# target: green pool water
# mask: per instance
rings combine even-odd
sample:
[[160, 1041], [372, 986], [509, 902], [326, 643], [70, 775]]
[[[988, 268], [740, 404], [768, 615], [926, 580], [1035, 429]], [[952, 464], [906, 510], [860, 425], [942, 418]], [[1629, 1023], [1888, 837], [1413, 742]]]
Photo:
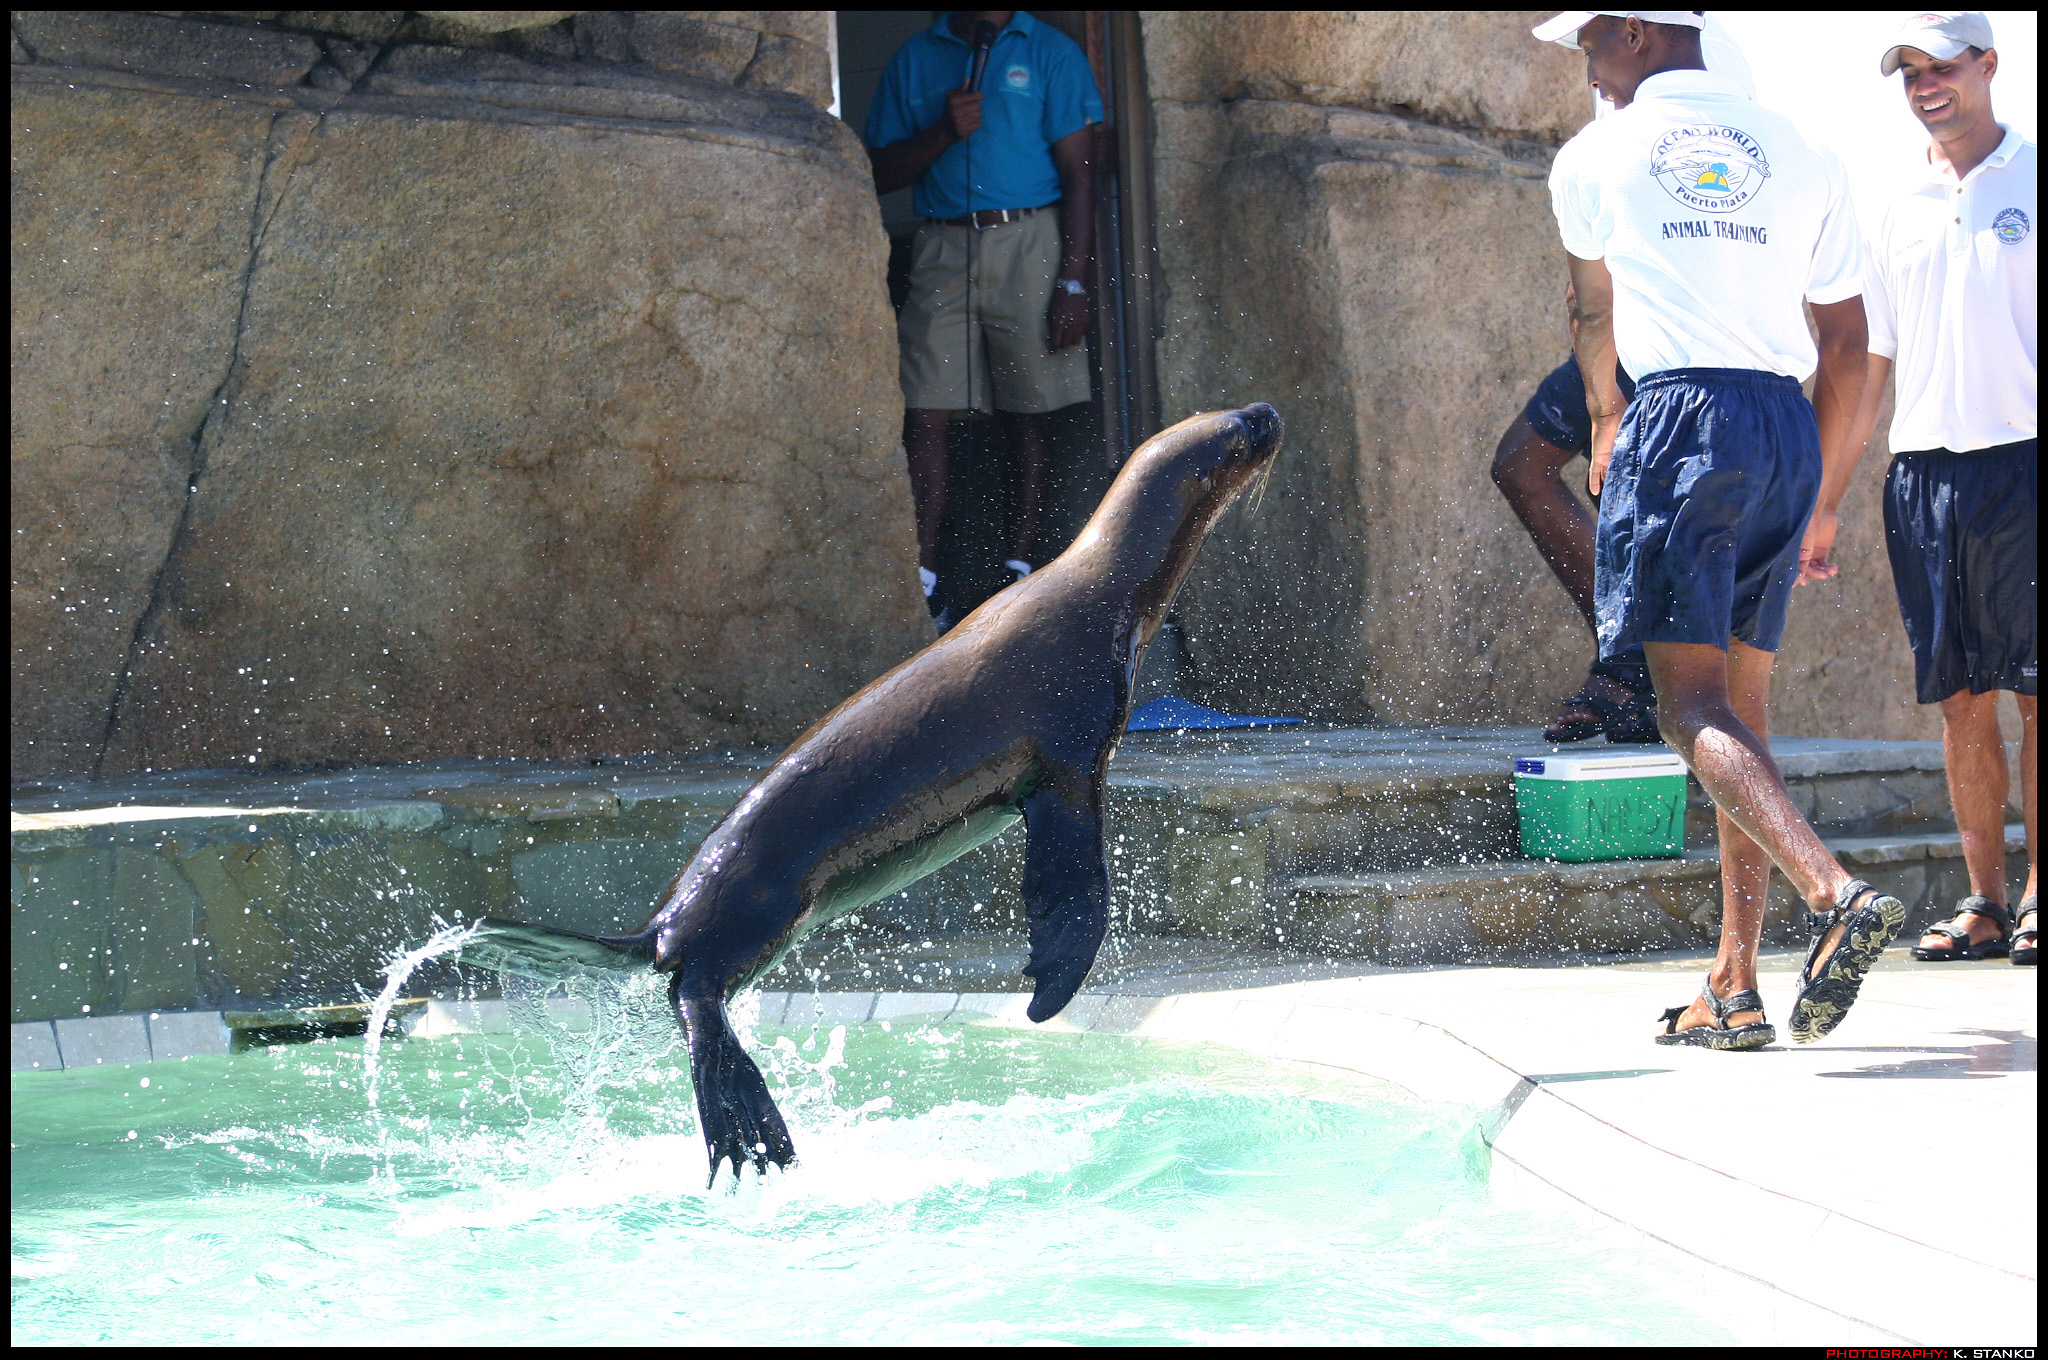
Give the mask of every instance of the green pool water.
[[1533, 1344], [1715, 1342], [1727, 1334], [1677, 1301], [1627, 1243], [1600, 1239], [1567, 1219], [1493, 1205], [1471, 1111], [1417, 1103], [1338, 1076], [1201, 1046], [901, 1021], [832, 1034], [765, 1031], [758, 1038], [803, 1159], [794, 1170], [706, 1191], [686, 1068], [662, 1043], [594, 1065], [583, 1041], [480, 1035], [385, 1044], [372, 1113], [361, 1039], [182, 1061], [12, 1077], [12, 1339], [14, 1343], [858, 1343], [1177, 1342]]

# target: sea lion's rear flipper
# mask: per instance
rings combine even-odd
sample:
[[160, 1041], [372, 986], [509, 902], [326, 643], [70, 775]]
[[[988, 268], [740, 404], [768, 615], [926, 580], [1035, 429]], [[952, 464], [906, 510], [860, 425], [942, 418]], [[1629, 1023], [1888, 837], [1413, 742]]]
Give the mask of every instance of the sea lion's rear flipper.
[[762, 1074], [731, 1032], [722, 1000], [681, 996], [682, 978], [679, 973], [671, 986], [671, 1000], [686, 1036], [702, 1135], [711, 1161], [707, 1189], [716, 1181], [720, 1165], [730, 1159], [737, 1179], [743, 1165], [750, 1161], [764, 1174], [768, 1163], [787, 1168], [796, 1155], [785, 1123], [769, 1094]]
[[479, 922], [476, 933], [463, 942], [458, 952], [462, 961], [541, 981], [561, 981], [572, 977], [611, 974], [650, 966], [654, 958], [653, 936], [605, 937], [531, 923], [488, 917]]
[[1030, 923], [1031, 956], [1022, 972], [1036, 981], [1027, 1016], [1036, 1023], [1061, 1012], [1089, 973], [1108, 926], [1110, 896], [1103, 828], [1103, 787], [1090, 775], [1047, 779], [1023, 804], [1028, 838], [1022, 890]]

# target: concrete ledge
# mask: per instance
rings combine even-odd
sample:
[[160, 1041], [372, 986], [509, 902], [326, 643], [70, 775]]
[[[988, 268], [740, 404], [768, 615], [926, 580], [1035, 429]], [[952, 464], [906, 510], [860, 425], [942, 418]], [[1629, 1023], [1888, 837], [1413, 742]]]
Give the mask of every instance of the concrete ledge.
[[865, 1022], [872, 1014], [877, 997], [873, 992], [792, 993], [782, 1023], [786, 1025], [812, 1024], [823, 1025]]
[[157, 1061], [172, 1060], [195, 1056], [217, 1056], [227, 1054], [231, 1048], [231, 1033], [220, 1012], [176, 1012], [151, 1014], [147, 1017], [151, 1041], [152, 1059]]
[[110, 1016], [61, 1019], [54, 1022], [60, 1056], [65, 1067], [125, 1064], [151, 1061], [151, 1053], [146, 1016], [137, 1013]]
[[408, 1036], [433, 1037], [465, 1033], [502, 1034], [512, 1032], [505, 1002], [501, 1000], [449, 1001], [431, 999], [406, 1031]]
[[52, 1021], [13, 1023], [10, 1028], [10, 1071], [61, 1070], [63, 1066]]
[[917, 1016], [942, 1017], [950, 1015], [956, 1009], [957, 997], [951, 993], [878, 993], [875, 1005], [869, 1018], [875, 1021]]
[[[348, 1037], [365, 1032], [374, 1006], [369, 1003], [349, 1003], [336, 1005], [295, 1007], [257, 1011], [239, 1010], [222, 1012], [220, 1017], [229, 1032], [231, 1049], [294, 1041], [297, 1036], [318, 1037]], [[412, 1021], [428, 1003], [420, 998], [396, 998], [385, 1022], [409, 1033]]]

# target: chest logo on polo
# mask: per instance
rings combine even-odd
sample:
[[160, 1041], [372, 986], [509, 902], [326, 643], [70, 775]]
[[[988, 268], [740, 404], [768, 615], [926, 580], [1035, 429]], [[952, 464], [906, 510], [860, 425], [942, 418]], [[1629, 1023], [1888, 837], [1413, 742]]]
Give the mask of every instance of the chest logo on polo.
[[1658, 141], [1650, 157], [1650, 174], [1675, 200], [1697, 211], [1724, 214], [1740, 209], [1758, 193], [1771, 174], [1767, 159], [1759, 143], [1738, 129], [1721, 125], [1696, 125], [1674, 128]]
[[1993, 230], [2000, 241], [2006, 244], [2017, 244], [2024, 240], [2030, 231], [2030, 221], [2025, 212], [2016, 208], [2007, 208], [1997, 214], [1993, 222]]
[[1031, 77], [1031, 73], [1027, 67], [1022, 65], [1012, 65], [1005, 73], [1005, 80], [1009, 88], [1014, 91], [1023, 92], [1029, 88]]

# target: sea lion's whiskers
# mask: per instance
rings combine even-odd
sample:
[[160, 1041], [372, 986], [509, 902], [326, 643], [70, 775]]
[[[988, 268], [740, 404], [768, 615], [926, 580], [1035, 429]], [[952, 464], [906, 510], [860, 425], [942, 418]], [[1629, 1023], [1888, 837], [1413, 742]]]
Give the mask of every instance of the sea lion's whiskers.
[[1273, 462], [1269, 460], [1260, 473], [1254, 492], [1253, 500], [1248, 512], [1248, 517], [1256, 517], [1262, 503], [1266, 488], [1272, 474]]

